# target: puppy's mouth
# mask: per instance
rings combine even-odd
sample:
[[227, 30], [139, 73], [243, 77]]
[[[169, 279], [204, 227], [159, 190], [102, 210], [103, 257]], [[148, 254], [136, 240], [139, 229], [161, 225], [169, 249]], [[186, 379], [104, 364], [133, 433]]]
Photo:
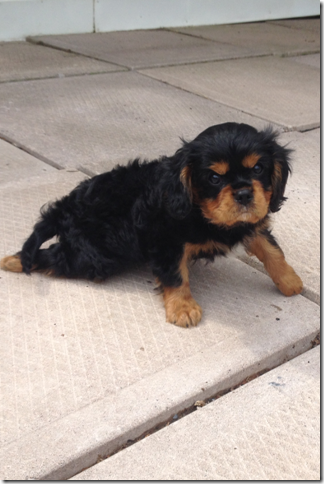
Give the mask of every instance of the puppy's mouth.
[[254, 224], [258, 222], [267, 215], [272, 192], [264, 190], [260, 182], [253, 181], [252, 187], [238, 190], [234, 190], [229, 186], [225, 187], [220, 193], [216, 199], [205, 199], [200, 203], [203, 215], [211, 222], [218, 225], [232, 226], [241, 223], [249, 223]]

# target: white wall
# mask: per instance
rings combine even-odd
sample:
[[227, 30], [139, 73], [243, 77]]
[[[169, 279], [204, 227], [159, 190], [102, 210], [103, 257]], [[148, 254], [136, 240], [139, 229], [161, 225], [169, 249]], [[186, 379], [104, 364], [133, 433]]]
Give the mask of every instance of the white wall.
[[28, 35], [36, 35], [111, 31], [194, 25], [230, 23], [320, 15], [320, 0], [0, 0], [0, 41], [24, 39]]
[[96, 0], [95, 21], [97, 31], [108, 31], [181, 26], [214, 24], [233, 23], [293, 17], [320, 15], [319, 0]]

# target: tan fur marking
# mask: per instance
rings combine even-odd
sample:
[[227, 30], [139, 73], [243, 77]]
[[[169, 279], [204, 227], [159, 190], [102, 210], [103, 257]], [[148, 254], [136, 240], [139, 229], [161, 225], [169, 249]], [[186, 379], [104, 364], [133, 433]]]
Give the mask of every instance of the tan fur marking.
[[255, 153], [254, 153], [252, 154], [247, 156], [243, 159], [242, 164], [245, 168], [253, 168], [257, 163], [261, 156]]
[[204, 244], [185, 244], [183, 256], [179, 265], [179, 272], [183, 282], [178, 288], [168, 287], [163, 287], [163, 296], [166, 312], [167, 322], [173, 323], [182, 327], [196, 326], [201, 319], [202, 315], [202, 309], [192, 297], [189, 284], [189, 273], [187, 265], [188, 261], [196, 257], [201, 253], [212, 254], [218, 250], [225, 253], [229, 251], [228, 247], [224, 244], [212, 241], [209, 241]]
[[281, 249], [272, 245], [266, 238], [261, 235], [258, 235], [249, 242], [247, 250], [258, 258], [263, 264], [273, 281], [281, 292], [286, 296], [291, 296], [295, 294], [299, 294], [303, 288], [303, 284], [299, 276], [295, 272], [293, 268], [286, 262], [284, 255]]
[[183, 184], [186, 188], [190, 188], [191, 186], [191, 170], [189, 166], [185, 166], [181, 171], [180, 175], [180, 179]]
[[172, 323], [178, 326], [185, 327], [196, 326], [201, 319], [202, 313], [202, 309], [193, 298], [190, 291], [189, 283], [187, 282], [178, 287], [179, 288], [164, 287], [163, 297], [166, 311], [166, 316], [167, 322]]
[[193, 244], [187, 243], [185, 246], [185, 256], [188, 261], [196, 257], [201, 253], [206, 253], [211, 255], [216, 251], [224, 252], [225, 253], [229, 252], [229, 248], [226, 245], [219, 242], [211, 241], [209, 241], [204, 244]]
[[184, 186], [186, 188], [187, 188], [190, 198], [192, 199], [192, 193], [191, 174], [191, 170], [189, 166], [187, 166], [183, 168], [180, 174], [180, 180]]
[[234, 198], [234, 192], [230, 186], [226, 186], [220, 193], [216, 199], [210, 199], [204, 200], [200, 203], [203, 215], [214, 224], [230, 226], [240, 222], [251, 223], [255, 224], [260, 220], [265, 217], [268, 212], [272, 192], [264, 190], [260, 182], [256, 180], [253, 180], [252, 184], [254, 199], [252, 203], [246, 207], [236, 202]]
[[13, 256], [8, 256], [3, 258], [0, 262], [0, 268], [7, 271], [15, 272], [19, 273], [23, 271], [23, 269], [19, 255], [11, 255]]
[[209, 167], [218, 174], [221, 175], [225, 175], [230, 169], [229, 163], [224, 161], [219, 161], [221, 162], [216, 162]]
[[202, 313], [202, 309], [192, 297], [189, 284], [189, 273], [187, 265], [188, 257], [188, 252], [185, 248], [184, 254], [179, 265], [179, 271], [183, 281], [181, 286], [175, 288], [173, 287], [163, 287], [163, 297], [166, 313], [167, 322], [176, 324], [178, 326], [185, 327], [196, 326], [201, 319]]
[[272, 184], [273, 188], [274, 188], [281, 185], [280, 184], [282, 179], [282, 172], [281, 167], [279, 163], [275, 161], [274, 163], [274, 167], [272, 175]]

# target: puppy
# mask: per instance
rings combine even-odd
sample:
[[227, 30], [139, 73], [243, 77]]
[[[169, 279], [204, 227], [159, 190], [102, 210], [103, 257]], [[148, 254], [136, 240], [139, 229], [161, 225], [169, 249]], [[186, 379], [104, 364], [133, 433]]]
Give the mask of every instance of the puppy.
[[[286, 261], [283, 253], [269, 229], [270, 214], [279, 210], [284, 200], [284, 190], [290, 170], [289, 163], [290, 151], [277, 143], [277, 134], [270, 128], [260, 131], [246, 124], [226, 123], [209, 127], [190, 142], [183, 142], [183, 146], [172, 156], [149, 162], [141, 162], [137, 159], [125, 166], [118, 166], [111, 171], [84, 181], [69, 194], [41, 211], [41, 218], [18, 254], [1, 259], [1, 267], [9, 271], [30, 273], [40, 271], [50, 275], [103, 280], [119, 272], [134, 262], [145, 262], [149, 264], [162, 290], [167, 321], [182, 327], [195, 326], [201, 319], [202, 309], [192, 297], [189, 285], [188, 261], [201, 258], [213, 260], [216, 255], [226, 255], [236, 244], [243, 244], [248, 254], [254, 255], [261, 261], [279, 290], [286, 296], [300, 293], [303, 286], [300, 278]], [[56, 235], [59, 240], [46, 249], [40, 249], [41, 244]]]

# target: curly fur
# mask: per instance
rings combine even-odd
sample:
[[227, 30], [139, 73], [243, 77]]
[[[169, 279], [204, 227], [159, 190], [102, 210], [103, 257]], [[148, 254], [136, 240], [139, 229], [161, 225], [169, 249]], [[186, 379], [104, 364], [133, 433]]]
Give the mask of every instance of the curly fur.
[[[186, 265], [189, 260], [202, 257], [213, 259], [215, 255], [223, 255], [239, 243], [243, 243], [248, 251], [255, 246], [251, 241], [262, 239], [275, 249], [277, 255], [283, 253], [268, 228], [270, 213], [278, 211], [285, 199], [284, 193], [289, 171], [289, 157], [290, 151], [277, 143], [277, 133], [269, 128], [259, 132], [251, 126], [234, 123], [226, 123], [208, 128], [190, 142], [183, 141], [182, 147], [172, 156], [148, 162], [136, 159], [125, 166], [118, 166], [111, 171], [83, 181], [71, 193], [42, 210], [40, 219], [15, 259], [27, 275], [36, 270], [60, 276], [103, 280], [127, 267], [133, 262], [145, 262], [149, 263], [163, 290], [168, 320], [182, 326], [196, 325], [201, 316], [197, 308], [193, 311], [185, 305], [184, 301], [191, 300]], [[2, 260], [2, 268], [15, 271], [12, 256]], [[41, 249], [41, 244], [57, 235], [58, 241], [46, 249]], [[171, 298], [180, 308], [180, 314], [172, 307]], [[258, 250], [268, 250], [266, 243], [258, 245]], [[220, 166], [224, 172], [217, 173]], [[294, 293], [302, 290], [295, 288]], [[261, 168], [261, 173], [256, 173]]]

